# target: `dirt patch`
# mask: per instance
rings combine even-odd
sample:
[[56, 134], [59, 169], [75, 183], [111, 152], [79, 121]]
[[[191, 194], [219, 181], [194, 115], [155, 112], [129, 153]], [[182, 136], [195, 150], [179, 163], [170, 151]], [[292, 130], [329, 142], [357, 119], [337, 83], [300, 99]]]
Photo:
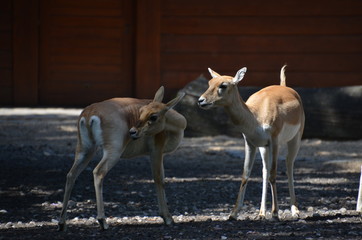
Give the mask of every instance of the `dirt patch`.
[[269, 220], [259, 221], [257, 216], [261, 198], [261, 166], [260, 155], [257, 158], [246, 194], [245, 205], [240, 213], [238, 221], [228, 221], [228, 215], [233, 207], [240, 184], [244, 153], [244, 140], [225, 136], [194, 138], [185, 138], [179, 150], [165, 157], [166, 191], [171, 213], [176, 223], [171, 227], [164, 226], [159, 218], [154, 186], [151, 177], [149, 158], [145, 157], [121, 160], [108, 175], [104, 184], [104, 195], [106, 212], [110, 226], [109, 230], [100, 232], [95, 219], [96, 215], [95, 196], [93, 187], [92, 170], [100, 159], [96, 157], [78, 179], [72, 195], [68, 216], [68, 230], [65, 234], [56, 231], [57, 221], [60, 211], [66, 174], [72, 165], [74, 154], [76, 130], [75, 124], [79, 110], [64, 111], [60, 109], [14, 110], [0, 109], [0, 239], [198, 239], [362, 239], [361, 216], [355, 211], [362, 158], [362, 141], [337, 142], [312, 139], [304, 140], [295, 165], [295, 181], [297, 198], [301, 212], [300, 218], [294, 220], [290, 214], [288, 190], [285, 169], [285, 149], [281, 150], [277, 180], [280, 221], [276, 222]]

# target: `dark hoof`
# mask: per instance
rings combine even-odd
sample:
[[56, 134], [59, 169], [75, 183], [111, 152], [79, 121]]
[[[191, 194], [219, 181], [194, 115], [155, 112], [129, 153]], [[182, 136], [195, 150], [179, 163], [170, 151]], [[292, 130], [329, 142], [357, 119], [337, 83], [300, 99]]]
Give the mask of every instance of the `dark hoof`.
[[102, 231], [106, 230], [110, 227], [109, 226], [106, 221], [105, 219], [98, 219], [98, 222]]
[[278, 217], [279, 216], [272, 216], [270, 219], [271, 222], [279, 222], [280, 221]]
[[174, 221], [172, 217], [170, 218], [165, 219], [167, 218], [163, 218], [164, 222], [165, 225], [170, 226], [174, 225], [175, 222]]
[[58, 223], [58, 229], [56, 229], [60, 232], [65, 232], [67, 228], [66, 224], [64, 223]]
[[237, 221], [238, 220], [237, 217], [233, 216], [230, 215], [228, 219], [228, 221]]

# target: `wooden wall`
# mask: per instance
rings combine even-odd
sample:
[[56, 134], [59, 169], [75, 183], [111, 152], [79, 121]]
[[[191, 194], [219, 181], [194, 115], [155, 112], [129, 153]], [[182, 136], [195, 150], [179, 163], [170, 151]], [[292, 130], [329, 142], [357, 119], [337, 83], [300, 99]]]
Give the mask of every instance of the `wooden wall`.
[[133, 96], [133, 69], [133, 32], [132, 28], [134, 10], [133, 1], [125, 0], [51, 0], [42, 0], [40, 7], [40, 39], [41, 43], [40, 50], [40, 57], [39, 102], [51, 105], [73, 105], [75, 98], [77, 103], [83, 105], [117, 96]]
[[161, 84], [165, 86], [167, 97], [171, 97], [179, 89], [202, 74], [209, 77], [206, 68], [210, 67], [222, 74], [234, 75], [237, 70], [244, 66], [248, 66], [248, 72], [242, 84], [248, 86], [264, 86], [279, 83], [279, 70], [283, 64], [288, 63], [287, 75], [288, 85], [295, 87], [330, 87], [362, 85], [362, 0], [310, 0], [300, 1], [278, 0], [273, 1], [259, 0], [80, 0], [5, 0], [0, 2], [0, 105], [21, 106], [53, 105], [60, 106], [82, 106], [111, 97], [126, 96], [150, 98]]
[[12, 104], [13, 96], [12, 71], [13, 66], [12, 65], [12, 4], [12, 0], [3, 0], [0, 5], [0, 104], [7, 105]]
[[243, 66], [248, 66], [248, 71], [243, 84], [254, 86], [263, 86], [279, 83], [279, 68], [286, 63], [290, 66], [287, 71], [288, 84], [292, 86], [317, 87], [353, 85], [362, 84], [362, 1], [348, 0], [344, 1], [332, 0], [310, 0], [300, 1], [278, 0], [273, 1], [257, 0], [226, 0], [221, 2], [217, 0], [162, 0], [161, 35], [161, 60], [162, 84], [176, 89], [203, 73], [208, 77], [207, 66], [222, 74], [233, 75]]

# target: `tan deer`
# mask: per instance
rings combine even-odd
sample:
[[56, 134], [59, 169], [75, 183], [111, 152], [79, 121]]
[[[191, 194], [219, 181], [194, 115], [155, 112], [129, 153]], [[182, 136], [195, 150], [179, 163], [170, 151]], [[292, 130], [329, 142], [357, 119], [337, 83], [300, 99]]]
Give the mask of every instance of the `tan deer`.
[[155, 184], [160, 215], [167, 225], [172, 224], [173, 220], [168, 208], [164, 188], [164, 178], [163, 157], [164, 153], [168, 153], [174, 151], [179, 145], [183, 137], [184, 131], [186, 127], [186, 120], [183, 116], [172, 109], [183, 97], [184, 93], [180, 94], [174, 99], [170, 101], [166, 104], [162, 103], [165, 88], [161, 87], [156, 93], [153, 100], [143, 100], [131, 98], [116, 98], [93, 104], [85, 108], [78, 118], [78, 138], [74, 163], [67, 176], [64, 195], [63, 205], [58, 226], [60, 231], [65, 230], [66, 226], [66, 216], [68, 203], [72, 189], [76, 180], [79, 175], [86, 167], [93, 156], [97, 147], [102, 147], [103, 151], [103, 157], [99, 163], [93, 171], [97, 205], [97, 218], [101, 228], [103, 230], [108, 228], [105, 218], [102, 188], [104, 178], [110, 169], [122, 158], [129, 158], [146, 154], [150, 155], [152, 172]]
[[234, 77], [226, 76], [222, 76], [209, 68], [209, 72], [213, 78], [209, 82], [209, 86], [205, 93], [198, 99], [198, 103], [201, 108], [208, 109], [214, 106], [223, 106], [238, 130], [243, 134], [245, 141], [245, 159], [242, 180], [236, 203], [230, 215], [229, 219], [237, 219], [238, 213], [243, 203], [246, 188], [253, 165], [256, 153], [258, 147], [261, 154], [263, 166], [262, 176], [263, 180], [261, 205], [259, 215], [262, 219], [266, 217], [266, 210], [267, 182], [271, 184], [272, 202], [272, 215], [274, 219], [278, 217], [278, 206], [277, 199], [276, 182], [278, 151], [280, 145], [286, 142], [288, 150], [286, 161], [289, 191], [291, 200], [291, 211], [293, 216], [298, 216], [299, 212], [296, 202], [294, 187], [294, 180], [293, 175], [294, 161], [299, 150], [302, 135], [304, 128], [305, 116], [301, 99], [297, 92], [286, 86], [285, 65], [280, 71], [281, 85], [269, 86], [255, 93], [244, 103], [239, 93], [237, 85], [243, 78], [247, 69], [245, 67], [239, 70]]

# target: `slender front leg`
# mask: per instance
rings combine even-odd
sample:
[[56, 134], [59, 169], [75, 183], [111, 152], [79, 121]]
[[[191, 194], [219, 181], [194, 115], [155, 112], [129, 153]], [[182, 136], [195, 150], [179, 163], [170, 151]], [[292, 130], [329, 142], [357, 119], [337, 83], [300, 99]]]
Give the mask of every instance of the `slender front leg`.
[[244, 167], [243, 171], [242, 180], [239, 191], [237, 199], [234, 207], [229, 217], [230, 220], [237, 220], [237, 217], [241, 207], [242, 207], [244, 199], [246, 189], [247, 185], [253, 166], [255, 158], [256, 152], [256, 147], [255, 147], [246, 141], [245, 142], [245, 156]]
[[269, 145], [265, 147], [260, 147], [259, 150], [261, 154], [263, 166], [262, 175], [262, 182], [263, 180], [262, 187], [262, 197], [260, 211], [259, 215], [262, 219], [266, 217], [266, 202], [267, 192], [268, 182], [270, 174], [270, 168], [272, 156], [272, 150], [271, 143], [269, 143]]
[[165, 137], [162, 133], [155, 136], [155, 143], [154, 141], [155, 146], [151, 154], [151, 163], [152, 173], [156, 187], [156, 191], [159, 209], [159, 214], [163, 219], [166, 225], [170, 225], [174, 222], [168, 208], [167, 203], [164, 187], [164, 178], [163, 155], [163, 150], [165, 142]]

